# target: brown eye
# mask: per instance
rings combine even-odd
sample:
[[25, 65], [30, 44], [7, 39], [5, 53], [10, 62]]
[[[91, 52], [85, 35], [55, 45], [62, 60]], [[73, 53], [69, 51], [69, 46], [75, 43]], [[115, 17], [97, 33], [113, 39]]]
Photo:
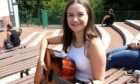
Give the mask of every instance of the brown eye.
[[67, 16], [72, 17], [74, 15], [69, 15]]
[[68, 17], [73, 17], [75, 15], [72, 14], [68, 14]]
[[80, 12], [79, 16], [83, 16], [85, 14], [81, 13]]

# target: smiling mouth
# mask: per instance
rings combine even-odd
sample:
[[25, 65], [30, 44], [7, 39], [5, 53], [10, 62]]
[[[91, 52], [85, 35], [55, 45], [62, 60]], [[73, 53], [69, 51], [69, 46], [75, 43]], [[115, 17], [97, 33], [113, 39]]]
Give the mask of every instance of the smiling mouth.
[[79, 26], [81, 24], [79, 23], [77, 24], [71, 24], [74, 26]]

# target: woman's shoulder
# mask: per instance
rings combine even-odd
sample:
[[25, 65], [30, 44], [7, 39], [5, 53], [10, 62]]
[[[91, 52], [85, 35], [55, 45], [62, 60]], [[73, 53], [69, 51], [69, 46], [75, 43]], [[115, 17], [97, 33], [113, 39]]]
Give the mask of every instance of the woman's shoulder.
[[95, 46], [101, 43], [101, 39], [99, 37], [96, 37], [92, 38], [89, 42], [92, 47], [92, 45]]
[[89, 48], [89, 50], [93, 50], [101, 48], [105, 48], [103, 47], [103, 43], [102, 40], [98, 37], [94, 38], [92, 38], [89, 42], [88, 50]]
[[98, 53], [103, 53], [105, 50], [102, 42], [100, 38], [98, 37], [96, 38], [92, 38], [87, 49], [87, 55], [90, 57], [97, 57], [95, 56], [100, 54]]

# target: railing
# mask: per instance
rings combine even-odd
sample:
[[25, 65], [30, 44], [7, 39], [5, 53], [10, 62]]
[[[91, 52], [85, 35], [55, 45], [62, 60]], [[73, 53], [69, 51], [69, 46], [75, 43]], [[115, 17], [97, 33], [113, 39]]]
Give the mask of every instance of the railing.
[[[48, 19], [48, 25], [54, 24], [57, 25], [55, 24], [60, 24], [62, 23], [63, 15], [62, 16], [63, 12], [64, 11], [58, 10], [54, 10], [50, 12], [48, 12], [48, 18], [43, 18], [42, 13], [39, 9], [38, 11], [24, 10], [26, 11], [21, 11], [19, 12], [20, 20], [20, 26], [28, 26], [26, 27], [31, 26], [41, 26], [42, 24], [42, 19]], [[129, 19], [130, 20], [140, 20], [140, 11], [114, 11], [115, 17], [115, 21], [118, 22], [122, 22]], [[102, 20], [103, 17], [105, 17], [103, 16], [107, 14], [107, 11], [96, 11], [95, 14], [95, 22], [96, 24], [100, 24]]]

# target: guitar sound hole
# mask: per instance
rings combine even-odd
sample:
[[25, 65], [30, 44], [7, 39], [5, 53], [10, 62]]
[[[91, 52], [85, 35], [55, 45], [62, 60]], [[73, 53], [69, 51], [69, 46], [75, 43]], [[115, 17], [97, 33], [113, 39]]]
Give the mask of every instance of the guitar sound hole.
[[54, 71], [52, 70], [51, 69], [48, 75], [48, 81], [51, 82], [53, 78]]

